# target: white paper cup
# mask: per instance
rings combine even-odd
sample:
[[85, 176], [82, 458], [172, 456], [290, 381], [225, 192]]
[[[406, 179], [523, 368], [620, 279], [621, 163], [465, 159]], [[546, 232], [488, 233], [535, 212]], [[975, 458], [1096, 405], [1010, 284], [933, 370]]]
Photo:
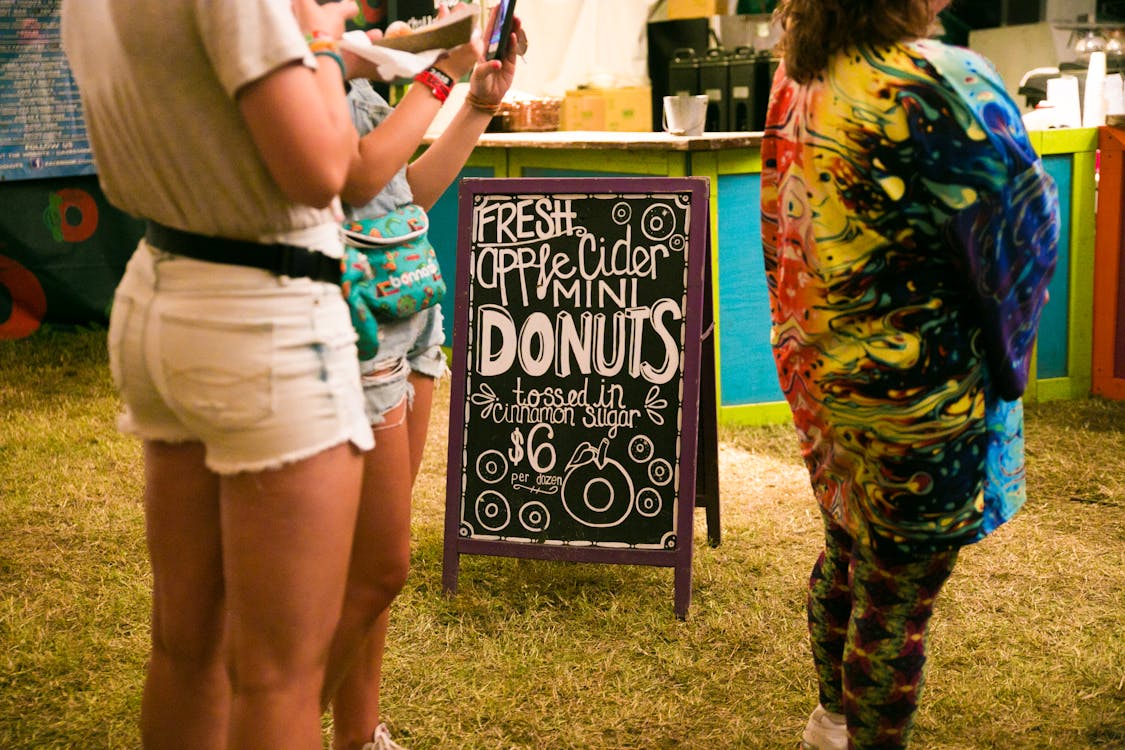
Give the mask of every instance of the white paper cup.
[[1125, 81], [1120, 73], [1114, 73], [1106, 76], [1105, 85], [1106, 115], [1116, 115], [1125, 114]]
[[1056, 109], [1058, 124], [1063, 127], [1081, 127], [1082, 118], [1077, 76], [1064, 76], [1047, 80], [1047, 100], [1053, 104]]
[[706, 117], [708, 99], [707, 95], [675, 95], [663, 97], [663, 129], [671, 135], [698, 136], [702, 134]]

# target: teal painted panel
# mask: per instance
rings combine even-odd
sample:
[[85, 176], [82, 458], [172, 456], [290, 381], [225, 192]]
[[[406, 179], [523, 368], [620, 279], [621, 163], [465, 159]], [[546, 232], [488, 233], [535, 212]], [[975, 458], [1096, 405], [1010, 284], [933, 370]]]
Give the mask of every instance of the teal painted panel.
[[1069, 354], [1071, 258], [1070, 240], [1072, 224], [1073, 155], [1046, 156], [1042, 161], [1048, 174], [1055, 180], [1058, 190], [1060, 209], [1060, 228], [1057, 266], [1049, 288], [1050, 300], [1044, 309], [1039, 330], [1036, 379], [1066, 377], [1069, 372]]
[[756, 174], [720, 175], [718, 179], [719, 206], [718, 210], [719, 342], [719, 362], [722, 406], [730, 406], [785, 401], [779, 385], [770, 344], [770, 320], [768, 294], [764, 270], [760, 229], [760, 176]]
[[461, 170], [458, 178], [444, 193], [428, 213], [430, 224], [428, 236], [435, 249], [439, 264], [448, 286], [446, 298], [440, 303], [444, 320], [445, 346], [452, 346], [455, 294], [453, 281], [456, 277], [457, 245], [458, 241], [458, 195], [460, 178], [490, 178], [495, 176], [495, 170], [490, 167], [466, 167]]

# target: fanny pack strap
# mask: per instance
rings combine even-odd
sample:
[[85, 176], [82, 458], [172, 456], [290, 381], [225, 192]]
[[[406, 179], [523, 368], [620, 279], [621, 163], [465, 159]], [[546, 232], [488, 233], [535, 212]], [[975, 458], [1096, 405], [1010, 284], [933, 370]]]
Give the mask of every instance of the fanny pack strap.
[[253, 267], [269, 271], [275, 275], [296, 278], [306, 277], [318, 281], [341, 285], [341, 260], [308, 248], [280, 243], [265, 244], [242, 240], [202, 235], [174, 228], [149, 220], [146, 227], [145, 238], [149, 244], [164, 251], [190, 258], [209, 262]]

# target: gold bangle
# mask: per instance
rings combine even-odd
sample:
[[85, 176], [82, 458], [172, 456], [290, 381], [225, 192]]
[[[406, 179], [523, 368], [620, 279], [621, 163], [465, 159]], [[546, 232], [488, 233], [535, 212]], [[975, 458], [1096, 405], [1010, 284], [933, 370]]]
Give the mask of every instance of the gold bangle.
[[491, 103], [483, 100], [476, 96], [472, 92], [468, 92], [466, 99], [466, 103], [472, 108], [485, 114], [494, 115], [498, 113], [502, 105], [502, 102]]

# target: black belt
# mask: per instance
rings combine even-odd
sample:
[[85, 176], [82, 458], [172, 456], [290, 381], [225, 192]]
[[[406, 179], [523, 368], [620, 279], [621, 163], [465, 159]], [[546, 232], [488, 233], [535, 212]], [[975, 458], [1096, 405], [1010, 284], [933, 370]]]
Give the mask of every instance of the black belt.
[[260, 268], [279, 276], [301, 277], [341, 285], [341, 260], [308, 248], [280, 243], [265, 244], [242, 240], [202, 235], [166, 226], [150, 220], [146, 225], [145, 239], [152, 246], [171, 253], [203, 261]]

